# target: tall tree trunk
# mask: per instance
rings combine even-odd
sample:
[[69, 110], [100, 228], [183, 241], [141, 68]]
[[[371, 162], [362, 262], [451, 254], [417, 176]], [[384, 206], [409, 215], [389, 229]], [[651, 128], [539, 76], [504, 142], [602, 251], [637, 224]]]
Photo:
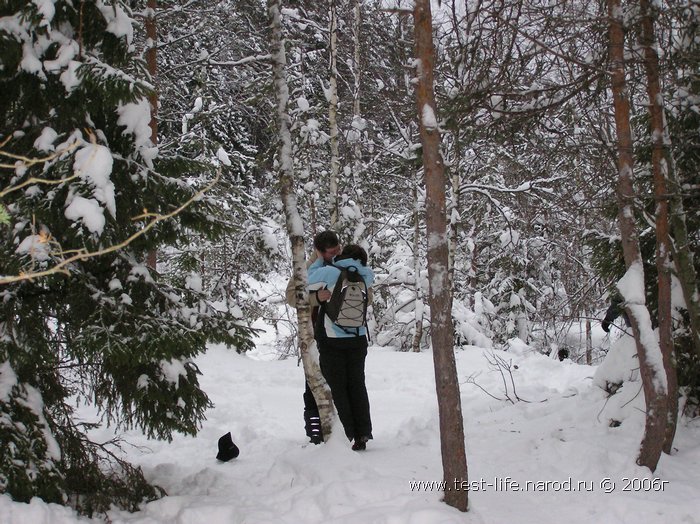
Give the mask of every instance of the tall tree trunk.
[[[145, 22], [146, 35], [147, 39], [145, 52], [147, 68], [154, 86], [154, 90], [149, 97], [151, 116], [149, 125], [151, 129], [151, 141], [155, 147], [158, 143], [158, 121], [157, 117], [158, 105], [158, 100], [157, 89], [155, 89], [157, 73], [157, 31], [156, 18], [157, 0], [148, 0]], [[149, 268], [155, 270], [157, 266], [157, 249], [152, 249], [147, 254], [146, 263]]]
[[619, 0], [608, 0], [609, 28], [609, 45], [618, 154], [618, 179], [617, 183], [618, 217], [624, 258], [627, 272], [618, 284], [632, 328], [636, 344], [646, 404], [646, 417], [645, 432], [636, 463], [654, 471], [658, 463], [665, 438], [668, 412], [667, 384], [662, 355], [651, 326], [651, 321], [645, 303], [644, 272], [635, 222], [633, 176], [633, 147], [630, 120], [630, 105], [625, 76], [623, 14]]
[[280, 0], [268, 0], [267, 4], [271, 30], [271, 56], [273, 71], [274, 89], [277, 101], [277, 119], [279, 138], [279, 145], [277, 161], [279, 172], [279, 181], [287, 228], [291, 244], [293, 261], [300, 353], [307, 382], [316, 400], [320, 412], [323, 434], [326, 439], [330, 436], [333, 418], [333, 407], [330, 391], [326, 385], [311, 347], [315, 344], [312, 333], [310, 309], [307, 288], [308, 279], [305, 258], [304, 232], [301, 218], [299, 215], [294, 188], [295, 180], [292, 155], [292, 144], [288, 106], [289, 93], [286, 78], [286, 57], [281, 25]]
[[337, 81], [337, 13], [336, 0], [329, 0], [330, 4], [330, 41], [329, 50], [330, 54], [329, 105], [330, 143], [331, 152], [329, 181], [330, 203], [331, 208], [330, 215], [330, 229], [337, 229], [339, 217], [339, 202], [338, 175], [340, 166], [339, 151], [339, 143], [337, 117], [338, 104]]
[[668, 398], [669, 406], [666, 436], [663, 451], [670, 454], [676, 429], [678, 410], [678, 385], [672, 335], [671, 279], [672, 263], [670, 257], [672, 249], [669, 234], [669, 197], [667, 184], [670, 154], [670, 140], [666, 126], [659, 76], [658, 58], [654, 33], [654, 23], [655, 15], [648, 0], [640, 0], [642, 29], [641, 38], [644, 51], [651, 122], [652, 150], [652, 163], [656, 205], [655, 215], [656, 227], [656, 264], [658, 275], [658, 314], [659, 338], [668, 385]]
[[416, 97], [422, 147], [426, 194], [426, 219], [428, 247], [429, 304], [431, 311], [431, 333], [440, 425], [443, 478], [446, 484], [445, 502], [461, 511], [468, 511], [468, 491], [455, 488], [466, 485], [468, 477], [460, 394], [454, 352], [453, 325], [451, 313], [452, 301], [448, 275], [448, 250], [445, 194], [446, 186], [443, 161], [440, 150], [440, 136], [437, 124], [433, 84], [434, 54], [432, 36], [432, 20], [430, 0], [415, 0], [414, 12], [415, 38], [417, 72]]

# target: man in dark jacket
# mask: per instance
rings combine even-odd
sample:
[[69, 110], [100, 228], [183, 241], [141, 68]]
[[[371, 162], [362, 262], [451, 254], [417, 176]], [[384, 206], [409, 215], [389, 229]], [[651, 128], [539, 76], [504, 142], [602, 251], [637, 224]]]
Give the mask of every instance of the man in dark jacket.
[[[312, 444], [319, 444], [323, 442], [323, 436], [319, 411], [315, 399], [307, 382], [305, 382], [305, 390], [303, 395], [304, 403], [304, 416], [306, 433]], [[323, 265], [332, 263], [333, 258], [341, 252], [341, 246], [337, 234], [332, 231], [324, 231], [314, 236], [314, 254], [307, 263], [310, 265], [319, 258], [323, 260]], [[311, 308], [312, 323], [315, 330], [315, 324], [320, 304], [319, 301], [323, 302], [329, 300], [331, 293], [327, 290], [319, 290], [318, 292], [309, 294], [309, 301]], [[294, 284], [294, 279], [290, 278], [285, 293], [287, 302], [291, 307], [296, 307], [296, 302]]]
[[[361, 297], [346, 295], [342, 300], [344, 314], [343, 318], [330, 316], [327, 304], [322, 306], [316, 323], [315, 336], [319, 351], [319, 362], [324, 377], [330, 388], [340, 421], [349, 440], [355, 440], [351, 448], [356, 451], [365, 450], [368, 441], [372, 439], [372, 426], [369, 401], [365, 381], [365, 360], [367, 356], [368, 341], [365, 315], [369, 292], [374, 280], [374, 273], [367, 265], [367, 253], [360, 245], [347, 245], [334, 260], [332, 265], [324, 265], [319, 259], [309, 267], [309, 290], [325, 288], [334, 290], [338, 283], [343, 270], [355, 275], [354, 283], [361, 282], [364, 289], [361, 300], [364, 307], [360, 307], [355, 299]], [[355, 284], [347, 283], [346, 292]], [[362, 310], [361, 319], [354, 314]], [[360, 320], [362, 325], [357, 325], [354, 320]], [[352, 320], [350, 324], [344, 322]]]

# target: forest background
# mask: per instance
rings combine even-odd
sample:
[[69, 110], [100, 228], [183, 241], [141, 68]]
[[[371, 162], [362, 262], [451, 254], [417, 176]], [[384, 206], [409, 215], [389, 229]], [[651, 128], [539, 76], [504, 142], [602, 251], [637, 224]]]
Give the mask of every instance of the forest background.
[[[195, 433], [209, 403], [191, 359], [214, 340], [243, 353], [249, 348], [252, 323], [276, 315], [283, 296], [260, 296], [258, 283], [291, 271], [275, 158], [279, 140], [271, 64], [268, 7], [259, 1], [80, 2], [38, 0], [0, 5], [2, 76], [2, 234], [1, 411], [3, 418], [2, 488], [20, 501], [36, 496], [72, 504], [89, 513], [114, 502], [128, 508], [158, 492], [107, 447], [84, 438], [91, 425], [73, 419], [75, 402], [97, 405], [106, 421], [168, 439], [175, 432]], [[445, 167], [454, 344], [504, 348], [515, 336], [548, 356], [564, 350], [573, 361], [598, 363], [608, 348], [593, 346], [589, 324], [602, 318], [626, 269], [616, 220], [619, 147], [611, 83], [609, 2], [486, 0], [465, 3], [445, 1], [434, 7], [435, 91]], [[295, 192], [307, 239], [331, 226], [345, 242], [365, 245], [379, 277], [370, 320], [374, 343], [406, 351], [426, 350], [431, 342], [423, 161], [416, 110], [413, 2], [334, 1], [330, 2], [285, 2], [282, 8]], [[670, 192], [683, 203], [690, 253], [698, 254], [699, 69], [700, 2], [677, 0], [653, 5], [666, 131], [678, 183]], [[638, 2], [623, 2], [618, 13], [625, 29], [625, 63], [634, 159], [636, 220], [651, 318], [657, 318], [656, 227], [648, 85]], [[674, 343], [686, 415], [693, 415], [697, 400], [697, 356], [681, 286], [674, 280]], [[292, 330], [278, 341], [280, 356], [296, 356], [295, 318], [275, 318]], [[83, 157], [101, 160], [78, 175]]]

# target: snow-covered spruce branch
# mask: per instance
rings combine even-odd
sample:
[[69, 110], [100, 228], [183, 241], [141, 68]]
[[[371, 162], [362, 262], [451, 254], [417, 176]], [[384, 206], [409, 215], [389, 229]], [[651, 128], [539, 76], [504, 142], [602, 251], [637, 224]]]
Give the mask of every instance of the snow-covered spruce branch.
[[[45, 157], [35, 158], [18, 155], [5, 151], [2, 148], [11, 140], [11, 135], [0, 143], [0, 157], [4, 157], [9, 158], [21, 163], [21, 167], [27, 168], [37, 164], [48, 162], [70, 152], [77, 147], [78, 142], [74, 142], [68, 146]], [[4, 189], [0, 190], [0, 199], [13, 192], [32, 184], [46, 184], [51, 185], [60, 184], [76, 178], [80, 175], [75, 173], [75, 175], [57, 180], [44, 179], [33, 177], [30, 178], [20, 184], [10, 186]], [[10, 164], [0, 162], [0, 168], [13, 170], [18, 168], [17, 163]]]
[[[135, 221], [149, 219], [148, 223], [141, 229], [119, 243], [93, 251], [85, 249], [73, 250], [67, 252], [59, 249], [58, 253], [50, 253], [61, 260], [56, 265], [46, 270], [22, 272], [18, 275], [0, 276], [0, 285], [41, 278], [51, 275], [61, 273], [70, 276], [70, 272], [67, 268], [70, 264], [122, 250], [128, 246], [135, 240], [154, 228], [157, 224], [176, 216], [187, 208], [193, 203], [197, 201], [219, 181], [222, 171], [218, 169], [217, 174], [212, 182], [170, 213], [163, 214], [146, 212], [131, 219]], [[52, 242], [49, 234], [40, 238], [40, 242]]]
[[[12, 134], [0, 142], [0, 157], [5, 157], [17, 161], [12, 164], [0, 162], [0, 169], [9, 169], [16, 170], [18, 167], [27, 168], [37, 164], [48, 162], [70, 152], [77, 147], [78, 143], [74, 142], [65, 148], [59, 150], [48, 156], [39, 158], [33, 158], [8, 152], [1, 149], [11, 141]], [[45, 179], [35, 177], [31, 177], [23, 182], [0, 190], [0, 199], [11, 193], [33, 184], [58, 185], [79, 177], [77, 173], [71, 176], [57, 180]], [[0, 224], [10, 223], [10, 218], [4, 206], [0, 202]]]

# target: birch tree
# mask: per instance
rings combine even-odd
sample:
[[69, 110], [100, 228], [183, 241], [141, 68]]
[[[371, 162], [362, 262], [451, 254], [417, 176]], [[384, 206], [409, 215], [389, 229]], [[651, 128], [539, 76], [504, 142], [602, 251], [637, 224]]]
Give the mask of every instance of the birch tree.
[[308, 279], [305, 261], [304, 227], [298, 211], [294, 188], [295, 182], [292, 153], [292, 141], [288, 108], [289, 95], [286, 77], [286, 58], [282, 28], [280, 0], [268, 0], [267, 4], [271, 30], [271, 55], [274, 89], [277, 105], [277, 123], [279, 140], [276, 164], [279, 172], [279, 183], [287, 229], [291, 244], [293, 261], [293, 276], [295, 283], [296, 304], [298, 323], [299, 349], [307, 382], [316, 400], [319, 409], [324, 437], [330, 438], [333, 416], [332, 398], [321, 373], [315, 349], [311, 326], [311, 312], [309, 304], [307, 288]]
[[330, 216], [330, 228], [336, 230], [339, 218], [339, 199], [338, 176], [340, 164], [339, 151], [338, 109], [337, 64], [337, 39], [338, 25], [336, 0], [329, 0], [329, 26], [329, 87], [328, 91], [329, 107], [330, 145], [331, 152], [329, 181], [330, 205], [331, 209]]
[[437, 121], [433, 83], [434, 51], [432, 37], [432, 18], [430, 0], [416, 0], [414, 8], [415, 52], [417, 74], [416, 95], [417, 109], [423, 153], [423, 165], [426, 189], [426, 217], [428, 253], [429, 298], [434, 365], [439, 412], [443, 477], [446, 483], [445, 502], [461, 511], [468, 511], [468, 491], [453, 488], [466, 483], [468, 477], [460, 394], [454, 354], [453, 327], [451, 312], [452, 301], [448, 270], [448, 248], [445, 191], [446, 185], [443, 162], [440, 150], [440, 134]]

